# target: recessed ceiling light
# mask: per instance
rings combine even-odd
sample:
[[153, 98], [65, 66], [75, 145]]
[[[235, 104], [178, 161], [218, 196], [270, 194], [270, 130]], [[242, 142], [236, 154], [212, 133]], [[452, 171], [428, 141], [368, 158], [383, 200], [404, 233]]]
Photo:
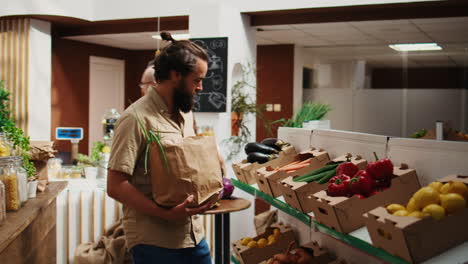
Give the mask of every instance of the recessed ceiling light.
[[442, 46], [441, 48], [437, 43], [414, 43], [412, 44], [397, 44], [389, 45], [389, 47], [397, 51], [421, 51], [438, 50], [442, 50]]
[[[176, 40], [185, 39], [189, 39], [191, 35], [183, 33], [178, 33], [180, 34], [171, 34], [174, 39]], [[151, 37], [155, 39], [157, 39], [161, 40], [161, 36], [159, 35], [152, 35]]]

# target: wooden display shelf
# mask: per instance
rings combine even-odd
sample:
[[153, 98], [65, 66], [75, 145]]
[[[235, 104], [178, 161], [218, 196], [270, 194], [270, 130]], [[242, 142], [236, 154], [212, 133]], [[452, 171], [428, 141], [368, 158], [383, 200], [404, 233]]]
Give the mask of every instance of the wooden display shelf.
[[8, 212], [6, 219], [0, 226], [0, 259], [4, 260], [8, 263], [33, 263], [37, 264], [48, 263], [55, 263], [56, 257], [56, 204], [55, 199], [59, 194], [67, 186], [67, 182], [53, 182], [48, 185], [46, 191], [37, 194], [37, 198], [29, 199], [21, 209], [15, 212]]

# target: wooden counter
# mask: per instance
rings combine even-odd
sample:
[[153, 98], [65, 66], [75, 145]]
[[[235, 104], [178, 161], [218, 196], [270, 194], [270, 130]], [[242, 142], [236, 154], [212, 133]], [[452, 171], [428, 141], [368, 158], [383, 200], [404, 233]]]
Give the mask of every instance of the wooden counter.
[[7, 218], [0, 226], [0, 258], [1, 262], [10, 263], [33, 263], [37, 264], [50, 263], [56, 263], [56, 196], [67, 186], [67, 182], [53, 182], [48, 185], [47, 191], [38, 194], [35, 199], [29, 199], [19, 211], [7, 213]]

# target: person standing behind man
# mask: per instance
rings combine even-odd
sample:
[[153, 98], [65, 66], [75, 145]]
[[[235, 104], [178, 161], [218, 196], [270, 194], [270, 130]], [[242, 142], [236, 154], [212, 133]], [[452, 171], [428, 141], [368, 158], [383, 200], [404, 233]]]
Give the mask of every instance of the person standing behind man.
[[140, 88], [141, 96], [144, 96], [147, 92], [150, 86], [151, 87], [155, 87], [157, 84], [155, 80], [154, 73], [155, 72], [154, 67], [154, 59], [150, 61], [147, 66], [141, 77], [140, 84], [139, 83]]
[[[159, 206], [152, 200], [151, 167], [145, 175], [145, 154], [146, 140], [137, 120], [138, 118], [147, 130], [159, 131], [163, 140], [168, 139], [178, 139], [189, 136], [194, 136], [192, 109], [195, 95], [202, 91], [202, 81], [206, 76], [208, 58], [206, 52], [199, 46], [188, 40], [175, 41], [169, 33], [163, 32], [160, 37], [171, 42], [155, 59], [155, 79], [158, 85], [148, 88], [147, 94], [128, 107], [116, 124], [109, 164], [109, 171], [107, 181], [107, 194], [123, 204], [123, 223], [127, 245], [131, 252], [135, 263], [139, 264], [148, 263], [207, 264], [211, 263], [210, 251], [204, 237], [204, 232], [201, 219], [197, 214], [202, 213], [211, 207], [210, 203], [197, 208], [187, 208], [188, 204], [194, 200], [191, 194], [185, 201], [172, 208], [166, 208]], [[166, 186], [154, 186], [159, 189]]]

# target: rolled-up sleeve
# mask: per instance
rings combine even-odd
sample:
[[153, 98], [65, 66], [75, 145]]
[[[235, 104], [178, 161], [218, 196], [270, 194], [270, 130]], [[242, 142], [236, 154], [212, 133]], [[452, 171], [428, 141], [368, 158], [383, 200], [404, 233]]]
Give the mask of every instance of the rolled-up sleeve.
[[142, 131], [139, 126], [137, 119], [133, 115], [126, 113], [118, 120], [115, 127], [109, 163], [109, 169], [125, 173], [132, 176], [139, 156], [143, 152], [144, 138]]

